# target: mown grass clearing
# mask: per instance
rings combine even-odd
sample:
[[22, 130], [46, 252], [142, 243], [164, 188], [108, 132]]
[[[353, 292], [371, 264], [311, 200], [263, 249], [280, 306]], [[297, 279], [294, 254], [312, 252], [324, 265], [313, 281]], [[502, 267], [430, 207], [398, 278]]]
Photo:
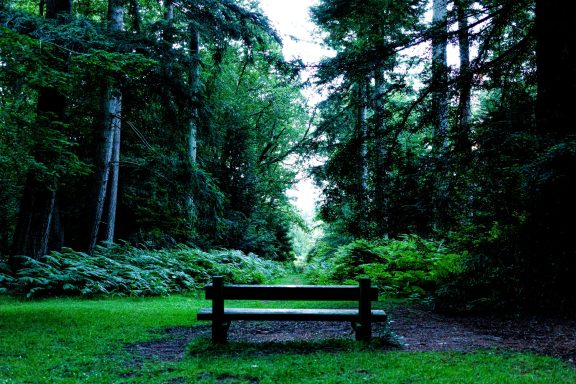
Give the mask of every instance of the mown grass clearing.
[[309, 383], [354, 383], [375, 382], [398, 383], [576, 383], [576, 370], [557, 359], [527, 354], [488, 350], [471, 353], [413, 353], [367, 348], [353, 342], [343, 344], [334, 349], [330, 343], [308, 343], [264, 345], [249, 345], [233, 344], [215, 349], [204, 339], [194, 341], [182, 360], [170, 361], [142, 356], [127, 346], [164, 337], [160, 330], [169, 327], [197, 325], [195, 318], [196, 310], [209, 304], [199, 295], [152, 298], [117, 298], [97, 300], [53, 299], [38, 301], [19, 301], [12, 298], [0, 297], [0, 383], [7, 383]]

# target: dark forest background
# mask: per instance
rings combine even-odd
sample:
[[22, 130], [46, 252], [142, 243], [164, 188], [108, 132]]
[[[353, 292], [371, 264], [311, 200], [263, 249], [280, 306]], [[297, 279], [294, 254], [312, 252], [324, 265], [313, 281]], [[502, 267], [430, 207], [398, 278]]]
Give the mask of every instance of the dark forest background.
[[[136, 249], [164, 250], [185, 247], [200, 250], [233, 249], [282, 263], [295, 258], [294, 228], [311, 231], [284, 193], [296, 182], [299, 170], [289, 159], [322, 164], [306, 168], [323, 192], [317, 218], [323, 222], [324, 233], [308, 254], [309, 274], [318, 280], [344, 281], [363, 274], [375, 277], [388, 291], [431, 298], [438, 310], [517, 309], [575, 312], [574, 279], [576, 268], [574, 241], [576, 142], [574, 134], [575, 40], [565, 3], [558, 0], [457, 0], [451, 1], [323, 0], [310, 11], [324, 42], [336, 55], [316, 64], [284, 60], [280, 40], [254, 0], [189, 0], [81, 0], [3, 1], [0, 5], [0, 290], [16, 291], [15, 282], [29, 281], [31, 268], [49, 262], [46, 255], [80, 255], [85, 261], [121, 243], [128, 254]], [[309, 85], [298, 74], [315, 69], [314, 83], [327, 90], [327, 97], [316, 106], [308, 106], [300, 90]], [[447, 46], [457, 46], [458, 63], [448, 64]], [[180, 261], [202, 265], [202, 257]]]

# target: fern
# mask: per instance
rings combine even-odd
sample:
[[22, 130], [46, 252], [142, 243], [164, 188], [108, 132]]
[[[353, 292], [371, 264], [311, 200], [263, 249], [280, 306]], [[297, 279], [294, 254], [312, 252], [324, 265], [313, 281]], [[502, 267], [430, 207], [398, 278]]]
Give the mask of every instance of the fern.
[[428, 298], [444, 283], [460, 271], [462, 256], [451, 252], [443, 243], [427, 240], [415, 235], [405, 235], [397, 239], [384, 239], [377, 241], [361, 239], [353, 241], [348, 244], [338, 247], [332, 259], [324, 262], [322, 266], [314, 265], [309, 267], [308, 278], [319, 283], [337, 283], [354, 284], [359, 276], [366, 276], [371, 278], [380, 288], [383, 293], [392, 297], [405, 297], [415, 299]]
[[93, 256], [67, 248], [59, 252], [54, 252], [38, 260], [24, 257], [24, 266], [18, 273], [15, 279], [0, 273], [0, 292], [11, 290], [16, 293], [29, 297], [48, 296], [64, 296], [131, 295], [135, 296], [162, 295], [185, 292], [200, 288], [210, 281], [212, 275], [223, 275], [230, 283], [262, 283], [284, 273], [284, 269], [279, 263], [261, 259], [255, 255], [232, 250], [221, 250], [206, 252], [181, 245], [171, 250], [150, 250], [134, 248], [125, 243], [107, 248], [99, 246]]

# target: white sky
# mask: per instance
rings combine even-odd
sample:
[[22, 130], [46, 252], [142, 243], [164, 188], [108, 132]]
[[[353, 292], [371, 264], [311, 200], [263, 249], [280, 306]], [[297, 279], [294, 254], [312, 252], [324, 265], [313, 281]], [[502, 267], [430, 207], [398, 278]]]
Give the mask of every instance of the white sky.
[[318, 4], [319, 0], [260, 0], [260, 4], [263, 11], [272, 23], [281, 36], [284, 44], [283, 52], [287, 60], [295, 58], [302, 58], [305, 63], [313, 63], [317, 62], [324, 56], [329, 55], [328, 51], [320, 47], [320, 38], [314, 38], [314, 25], [311, 21], [309, 15], [309, 8], [314, 5]]

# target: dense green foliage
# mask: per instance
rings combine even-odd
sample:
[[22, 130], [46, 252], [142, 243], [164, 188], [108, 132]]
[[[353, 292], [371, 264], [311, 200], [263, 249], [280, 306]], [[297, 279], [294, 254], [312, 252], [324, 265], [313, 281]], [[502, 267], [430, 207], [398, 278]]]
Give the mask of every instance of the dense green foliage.
[[[288, 231], [296, 215], [283, 192], [293, 183], [294, 173], [281, 164], [306, 133], [307, 112], [299, 91], [297, 71], [281, 57], [278, 38], [252, 2], [214, 1], [170, 3], [136, 2], [124, 9], [124, 31], [109, 33], [106, 19], [108, 4], [104, 1], [74, 5], [72, 14], [66, 18], [47, 18], [37, 14], [35, 2], [1, 2], [0, 61], [1, 110], [0, 115], [0, 254], [24, 253], [34, 258], [43, 256], [36, 251], [57, 250], [66, 247], [89, 251], [101, 167], [106, 98], [112, 84], [122, 96], [120, 167], [117, 209], [102, 216], [98, 240], [107, 239], [102, 232], [115, 226], [114, 238], [151, 247], [173, 246], [179, 242], [208, 249], [222, 247], [256, 253], [268, 259], [285, 260], [292, 256]], [[191, 36], [197, 32], [200, 37], [199, 53], [192, 52]], [[24, 244], [41, 238], [45, 247]], [[167, 8], [172, 6], [173, 16], [167, 20]], [[47, 5], [64, 3], [60, 0]]]
[[333, 254], [315, 255], [309, 267], [308, 276], [314, 281], [321, 283], [356, 283], [357, 277], [362, 276], [368, 277], [379, 286], [381, 292], [387, 297], [398, 297], [418, 299], [429, 299], [433, 297], [438, 289], [453, 279], [461, 272], [462, 256], [458, 254], [451, 252], [443, 244], [423, 239], [417, 236], [403, 236], [396, 240], [384, 239], [372, 241], [361, 239], [338, 247]]
[[[576, 211], [575, 199], [569, 198], [574, 180], [574, 113], [559, 93], [560, 88], [572, 95], [576, 90], [573, 81], [566, 81], [575, 70], [574, 43], [560, 1], [447, 1], [446, 28], [426, 21], [425, 10], [433, 2], [417, 1], [393, 2], [385, 0], [363, 1], [322, 0], [312, 11], [314, 20], [324, 34], [326, 44], [336, 50], [336, 56], [321, 62], [318, 81], [332, 90], [320, 107], [320, 121], [310, 148], [328, 160], [312, 172], [324, 194], [319, 216], [332, 228], [323, 247], [338, 247], [353, 239], [366, 238], [379, 245], [381, 237], [396, 239], [406, 232], [440, 240], [464, 256], [461, 272], [440, 290], [442, 307], [456, 309], [503, 309], [558, 310], [574, 313], [573, 278], [576, 273], [576, 255], [567, 224]], [[433, 80], [439, 69], [434, 67], [430, 41], [443, 40], [461, 53], [440, 71], [447, 79], [447, 133], [438, 122], [442, 114], [437, 102], [440, 85]], [[428, 266], [416, 273], [426, 276]], [[381, 266], [382, 277], [390, 273]]]
[[82, 296], [86, 297], [107, 295], [120, 296], [128, 295], [135, 296], [165, 295], [190, 291], [203, 287], [215, 275], [224, 276], [227, 282], [232, 283], [255, 284], [267, 282], [282, 275], [286, 271], [278, 262], [263, 260], [253, 254], [246, 255], [240, 251], [229, 251], [225, 250], [206, 252], [182, 246], [172, 250], [144, 250], [125, 245], [123, 246], [99, 247], [92, 256], [66, 248], [59, 252], [53, 252], [38, 260], [28, 257], [23, 257], [22, 267], [13, 279], [0, 271], [0, 290], [28, 297], [65, 296]]

